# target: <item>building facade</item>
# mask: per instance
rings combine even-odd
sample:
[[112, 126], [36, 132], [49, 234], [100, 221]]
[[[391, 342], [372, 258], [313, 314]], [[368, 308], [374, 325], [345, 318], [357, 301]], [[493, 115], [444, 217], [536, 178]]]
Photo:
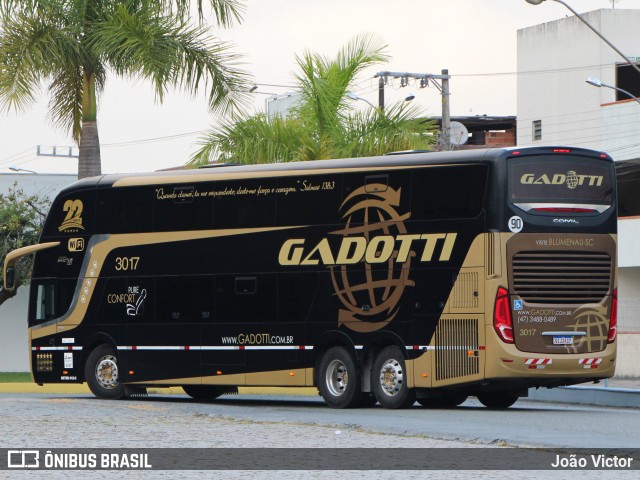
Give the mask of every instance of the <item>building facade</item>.
[[[599, 88], [585, 82], [589, 77], [596, 78], [602, 82], [626, 90], [635, 96], [640, 96], [640, 75], [578, 18], [574, 16], [518, 30], [517, 144], [521, 146], [536, 145], [564, 145], [607, 151], [617, 162], [620, 213], [618, 240], [619, 352], [617, 375], [640, 377], [640, 255], [637, 246], [640, 241], [640, 130], [640, 103], [611, 88]], [[640, 10], [618, 9], [603, 9], [582, 14], [584, 18], [633, 62], [640, 62]]]

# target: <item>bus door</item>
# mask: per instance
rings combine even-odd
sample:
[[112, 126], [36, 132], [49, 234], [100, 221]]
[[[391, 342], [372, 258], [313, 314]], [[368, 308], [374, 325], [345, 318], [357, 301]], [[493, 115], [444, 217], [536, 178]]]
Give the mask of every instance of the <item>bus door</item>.
[[201, 322], [195, 311], [199, 305], [192, 302], [191, 288], [193, 284], [181, 276], [162, 276], [154, 278], [129, 278], [127, 282], [127, 291], [125, 301], [127, 323], [128, 351], [130, 370], [134, 372], [129, 381], [152, 381], [191, 378], [199, 380], [200, 373]]

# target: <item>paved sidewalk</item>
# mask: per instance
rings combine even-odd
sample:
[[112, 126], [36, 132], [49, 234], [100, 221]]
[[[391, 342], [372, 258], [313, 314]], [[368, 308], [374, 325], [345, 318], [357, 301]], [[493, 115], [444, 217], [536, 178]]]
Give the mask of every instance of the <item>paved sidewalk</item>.
[[614, 377], [614, 378], [603, 380], [596, 384], [592, 383], [585, 383], [574, 386], [549, 389], [529, 389], [529, 399], [541, 401], [582, 404], [604, 406], [619, 407], [640, 408], [640, 378], [628, 378]]
[[623, 378], [616, 377], [601, 381], [600, 383], [595, 385], [591, 384], [591, 386], [596, 387], [612, 388], [635, 389], [640, 391], [640, 378], [628, 378], [630, 377]]

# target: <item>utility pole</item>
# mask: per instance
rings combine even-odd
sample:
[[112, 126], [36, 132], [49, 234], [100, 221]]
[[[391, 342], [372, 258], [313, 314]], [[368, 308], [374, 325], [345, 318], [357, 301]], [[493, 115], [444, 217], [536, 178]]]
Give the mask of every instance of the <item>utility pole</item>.
[[385, 111], [384, 110], [385, 99], [384, 94], [384, 87], [386, 82], [386, 78], [382, 76], [380, 76], [378, 82], [378, 105], [381, 112]]
[[448, 73], [448, 69], [443, 69], [441, 75], [421, 73], [399, 72], [392, 72], [386, 71], [377, 73], [374, 77], [379, 79], [379, 107], [382, 112], [384, 109], [384, 87], [389, 77], [396, 79], [401, 79], [401, 88], [408, 85], [409, 78], [420, 80], [419, 88], [426, 88], [430, 82], [440, 91], [442, 98], [442, 118], [440, 138], [438, 140], [441, 150], [451, 150], [450, 127], [450, 98], [449, 83], [450, 77]]
[[446, 151], [451, 150], [450, 117], [450, 103], [449, 80], [448, 69], [442, 69], [442, 88], [441, 92], [442, 98], [442, 108], [441, 131], [441, 136], [440, 140], [441, 146], [441, 150]]

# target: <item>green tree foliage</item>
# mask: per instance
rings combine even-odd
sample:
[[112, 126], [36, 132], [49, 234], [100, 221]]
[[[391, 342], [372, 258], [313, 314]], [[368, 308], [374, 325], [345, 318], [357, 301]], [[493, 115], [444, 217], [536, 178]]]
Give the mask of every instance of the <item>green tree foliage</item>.
[[389, 106], [384, 110], [372, 108], [364, 112], [358, 112], [346, 94], [354, 87], [356, 78], [366, 68], [388, 60], [388, 56], [384, 53], [386, 47], [376, 36], [367, 35], [354, 38], [332, 59], [307, 51], [297, 58], [298, 72], [296, 76], [297, 88], [303, 100], [286, 117], [276, 116], [271, 118], [261, 113], [250, 116], [236, 116], [222, 125], [211, 130], [200, 142], [201, 147], [191, 160], [190, 164], [203, 165], [213, 160], [248, 164], [355, 157], [384, 154], [392, 151], [427, 148], [434, 140], [434, 123], [425, 120], [418, 109], [398, 104]]
[[[38, 243], [45, 216], [50, 206], [50, 200], [36, 195], [28, 195], [14, 184], [5, 195], [0, 193], [0, 263], [4, 266], [4, 258], [10, 252], [16, 249]], [[18, 285], [22, 285], [30, 281], [33, 263], [33, 255], [28, 255], [21, 259], [16, 266]], [[0, 285], [0, 304], [15, 295], [17, 289], [12, 292], [7, 292]]]
[[[97, 124], [98, 100], [110, 73], [120, 76], [149, 81], [153, 86], [157, 100], [161, 102], [169, 89], [179, 88], [193, 95], [203, 87], [207, 90], [209, 106], [214, 113], [230, 113], [246, 102], [246, 73], [237, 68], [238, 56], [230, 51], [230, 45], [215, 39], [204, 20], [202, 0], [197, 0], [201, 22], [194, 26], [190, 20], [191, 0], [0, 0], [0, 108], [6, 110], [23, 110], [38, 99], [42, 86], [48, 86], [50, 118], [54, 124], [70, 132], [79, 145], [79, 178], [101, 174], [100, 148]], [[237, 0], [208, 0], [218, 26], [225, 27], [240, 19], [242, 4]]]

